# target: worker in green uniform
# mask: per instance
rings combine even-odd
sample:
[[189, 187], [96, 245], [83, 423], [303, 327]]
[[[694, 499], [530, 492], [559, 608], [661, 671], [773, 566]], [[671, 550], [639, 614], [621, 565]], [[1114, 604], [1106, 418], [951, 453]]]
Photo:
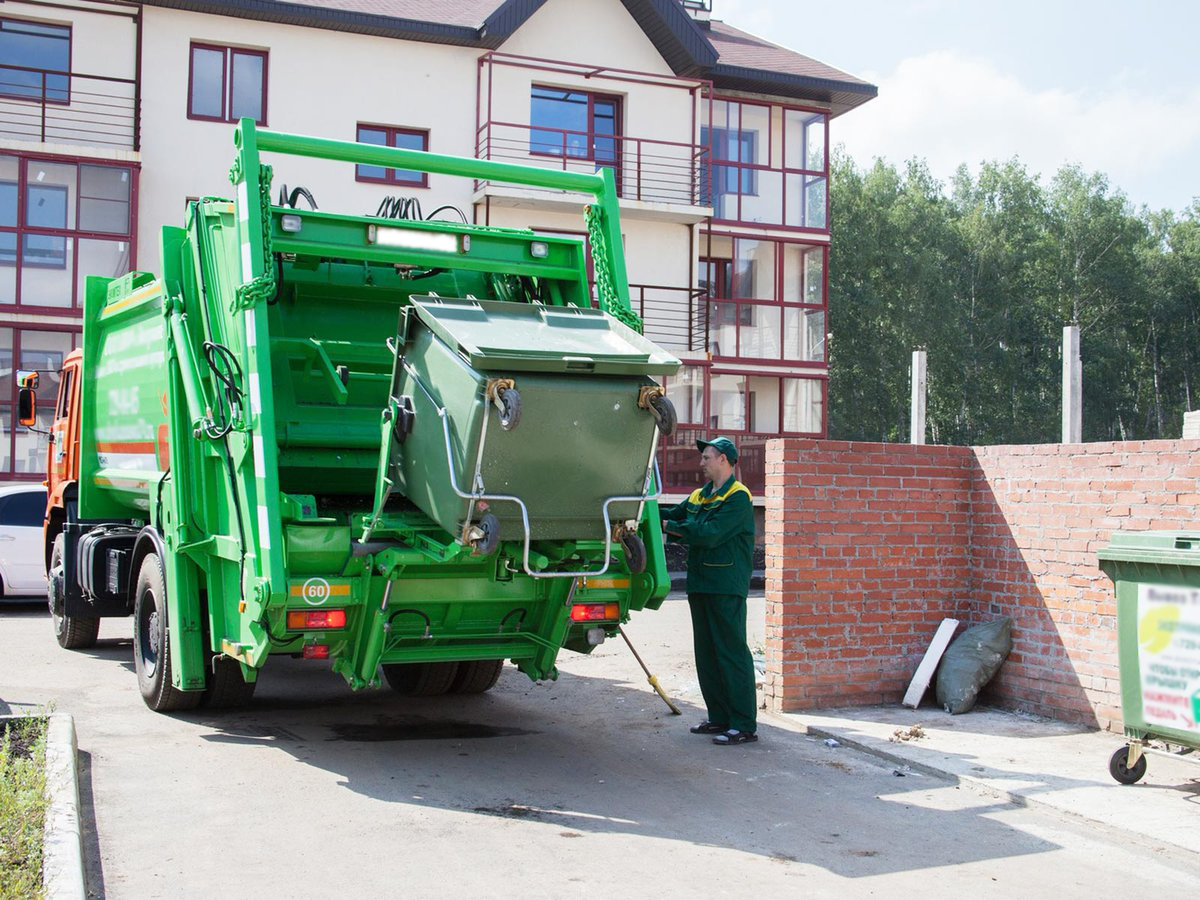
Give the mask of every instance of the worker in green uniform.
[[751, 576], [755, 531], [752, 497], [748, 489], [733, 477], [739, 451], [729, 438], [719, 437], [711, 441], [696, 441], [707, 483], [681, 503], [660, 512], [668, 539], [688, 545], [687, 589], [693, 627], [695, 660], [702, 694], [707, 707], [707, 719], [690, 729], [692, 733], [714, 735], [713, 742], [719, 745], [737, 745], [756, 741], [756, 696], [754, 664], [746, 639], [747, 595]]

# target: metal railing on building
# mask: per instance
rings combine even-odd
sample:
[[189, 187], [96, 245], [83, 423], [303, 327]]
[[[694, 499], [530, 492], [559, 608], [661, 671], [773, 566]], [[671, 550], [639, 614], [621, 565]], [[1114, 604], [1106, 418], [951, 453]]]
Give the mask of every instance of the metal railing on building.
[[630, 303], [643, 322], [645, 336], [669, 351], [676, 352], [703, 352], [708, 348], [709, 332], [709, 308], [706, 289], [642, 284], [630, 284]]
[[139, 150], [139, 96], [138, 83], [133, 79], [100, 76], [0, 64], [0, 137], [24, 141]]
[[619, 197], [625, 199], [693, 206], [699, 201], [701, 165], [708, 149], [697, 144], [553, 128], [489, 120], [478, 128], [476, 156], [482, 159], [509, 161], [570, 171], [592, 172], [607, 166], [615, 170]]

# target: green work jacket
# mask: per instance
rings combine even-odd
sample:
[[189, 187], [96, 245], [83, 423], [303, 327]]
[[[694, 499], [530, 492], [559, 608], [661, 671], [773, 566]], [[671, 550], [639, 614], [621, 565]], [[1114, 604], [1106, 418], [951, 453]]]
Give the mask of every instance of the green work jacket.
[[716, 491], [711, 482], [691, 494], [687, 500], [674, 506], [661, 509], [661, 517], [671, 539], [688, 545], [687, 589], [689, 594], [705, 593], [747, 596], [752, 571], [755, 528], [752, 498], [748, 489], [732, 476]]

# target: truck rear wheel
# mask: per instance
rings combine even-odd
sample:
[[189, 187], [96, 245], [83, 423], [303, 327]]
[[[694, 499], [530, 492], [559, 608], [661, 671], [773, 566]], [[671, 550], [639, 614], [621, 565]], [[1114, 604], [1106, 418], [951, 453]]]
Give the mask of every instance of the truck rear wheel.
[[52, 549], [48, 583], [48, 602], [57, 641], [63, 649], [82, 649], [94, 646], [98, 637], [99, 618], [87, 618], [65, 615], [65, 596], [66, 592], [64, 568], [64, 555], [65, 537], [60, 533], [55, 539]]
[[205, 690], [201, 694], [200, 706], [212, 709], [236, 708], [248, 704], [254, 693], [257, 682], [248, 682], [243, 678], [240, 662], [230, 657], [221, 655], [213, 658], [213, 669], [207, 673]]
[[390, 687], [396, 692], [406, 696], [433, 696], [447, 693], [452, 687], [460, 664], [456, 662], [439, 663], [391, 664], [383, 664], [384, 675]]
[[181, 711], [196, 708], [203, 696], [201, 691], [184, 692], [172, 686], [172, 663], [168, 633], [168, 615], [163, 565], [157, 554], [151, 553], [144, 558], [137, 580], [134, 609], [134, 659], [139, 688], [145, 702], [150, 709], [159, 712]]
[[457, 694], [481, 694], [487, 692], [497, 683], [503, 668], [504, 660], [479, 660], [460, 663], [457, 674], [449, 692]]

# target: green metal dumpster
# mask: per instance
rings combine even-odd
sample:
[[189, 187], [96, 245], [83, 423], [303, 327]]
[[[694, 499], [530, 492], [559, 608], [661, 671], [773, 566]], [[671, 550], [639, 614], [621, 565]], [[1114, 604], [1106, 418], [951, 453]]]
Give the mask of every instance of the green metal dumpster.
[[485, 555], [498, 539], [523, 541], [526, 573], [537, 576], [529, 557], [530, 541], [604, 541], [607, 548], [619, 543], [636, 572], [644, 563], [644, 548], [635, 533], [646, 500], [654, 496], [653, 463], [659, 432], [673, 428], [673, 412], [654, 376], [675, 373], [679, 361], [607, 313], [596, 309], [414, 295], [403, 313], [396, 342], [392, 394], [397, 401], [397, 424], [404, 420], [390, 475], [394, 487], [445, 530]]
[[1109, 546], [1098, 552], [1101, 568], [1114, 582], [1117, 602], [1119, 659], [1124, 727], [1129, 743], [1115, 752], [1110, 762], [1110, 773], [1119, 783], [1133, 784], [1145, 774], [1148, 742], [1155, 739], [1188, 751], [1200, 749], [1200, 532], [1114, 533]]

